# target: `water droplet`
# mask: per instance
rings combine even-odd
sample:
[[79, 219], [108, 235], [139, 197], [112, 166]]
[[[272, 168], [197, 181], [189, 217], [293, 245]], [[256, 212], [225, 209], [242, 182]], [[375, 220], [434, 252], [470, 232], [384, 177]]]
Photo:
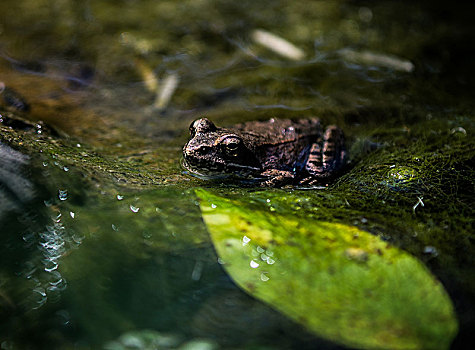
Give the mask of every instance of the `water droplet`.
[[33, 292], [38, 293], [34, 296], [33, 297], [33, 301], [36, 306], [32, 307], [32, 309], [37, 309], [44, 305], [46, 303], [47, 299], [46, 293], [44, 288], [40, 287], [36, 287], [38, 288], [33, 289]]
[[269, 203], [272, 201], [270, 199], [266, 199], [266, 202]]
[[120, 229], [118, 227], [113, 224], [111, 226], [114, 231], [118, 231]]
[[46, 292], [45, 292], [44, 288], [40, 287], [38, 287], [34, 289], [33, 288], [33, 292], [35, 292], [43, 296], [46, 296]]
[[261, 280], [264, 282], [268, 281], [270, 278], [265, 274], [267, 273], [262, 273], [261, 276]]
[[55, 303], [59, 302], [61, 297], [61, 293], [60, 292], [65, 289], [61, 283], [61, 287], [59, 288], [55, 286], [48, 286], [47, 288], [48, 302], [51, 303]]
[[273, 259], [269, 257], [268, 259], [267, 257], [267, 262], [270, 266], [271, 265], [275, 263], [275, 259], [274, 261]]
[[82, 243], [82, 241], [85, 237], [85, 236], [80, 234], [74, 233], [72, 236], [73, 241], [77, 244], [78, 244], [78, 245]]
[[250, 265], [251, 268], [255, 268], [259, 267], [259, 263], [255, 262], [257, 261], [251, 260]]
[[70, 317], [71, 319], [69, 312], [66, 310], [60, 310], [56, 312], [56, 315], [60, 318], [64, 325], [66, 325], [70, 323]]
[[451, 134], [457, 134], [465, 136], [467, 135], [467, 131], [464, 128], [459, 126], [459, 127], [454, 128], [450, 130]]
[[45, 161], [41, 164], [45, 167], [49, 166], [48, 165], [48, 162]]
[[61, 278], [59, 279], [58, 280], [49, 282], [49, 283], [52, 287], [56, 287], [60, 285], [63, 281], [63, 279]]
[[81, 146], [82, 145], [78, 143], [77, 142], [76, 147], [80, 148]]
[[58, 192], [58, 196], [61, 201], [63, 201], [67, 200], [68, 196], [68, 191], [66, 190], [59, 190]]
[[132, 205], [130, 205], [130, 210], [135, 213], [136, 213], [141, 209], [138, 207], [136, 207]]
[[119, 200], [119, 201], [124, 199], [124, 196], [123, 195], [117, 194], [117, 200]]
[[257, 252], [262, 253], [265, 251], [262, 247], [259, 246], [256, 248]]
[[201, 277], [203, 268], [203, 262], [201, 261], [196, 261], [194, 268], [192, 272], [191, 278], [195, 281], [199, 281]]
[[215, 204], [211, 204], [211, 208], [215, 209], [217, 206]]
[[64, 165], [63, 170], [66, 172], [70, 171], [69, 170], [69, 168], [65, 166]]
[[71, 218], [75, 218], [75, 213], [73, 212], [68, 213], [70, 214]]
[[243, 236], [242, 240], [242, 244], [243, 246], [248, 244], [251, 240], [251, 239], [246, 236]]
[[425, 246], [423, 250], [423, 253], [425, 254], [434, 255], [432, 256], [437, 256], [438, 254], [438, 252], [436, 248], [432, 246]]
[[45, 263], [44, 271], [49, 272], [56, 270], [58, 267], [58, 263], [54, 261], [50, 260], [47, 260]]

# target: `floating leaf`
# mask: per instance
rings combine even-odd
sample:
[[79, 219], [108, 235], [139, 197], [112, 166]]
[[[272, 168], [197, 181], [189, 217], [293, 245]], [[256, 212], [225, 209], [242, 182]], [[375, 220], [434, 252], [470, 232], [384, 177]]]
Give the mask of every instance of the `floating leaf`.
[[348, 346], [371, 349], [448, 349], [457, 331], [457, 323], [451, 301], [440, 282], [432, 276], [425, 266], [414, 257], [373, 235], [354, 227], [338, 223], [304, 220], [246, 208], [245, 203], [216, 196], [205, 190], [198, 190], [196, 194], [200, 197], [202, 214], [224, 268], [239, 286], [255, 297], [267, 303], [320, 336]]

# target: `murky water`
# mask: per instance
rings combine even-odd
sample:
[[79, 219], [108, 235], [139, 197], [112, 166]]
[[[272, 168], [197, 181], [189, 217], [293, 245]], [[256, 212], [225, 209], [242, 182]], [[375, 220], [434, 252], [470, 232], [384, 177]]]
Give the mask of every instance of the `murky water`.
[[[462, 348], [474, 325], [473, 196], [473, 122], [474, 52], [470, 45], [474, 31], [469, 7], [449, 7], [443, 2], [341, 1], [144, 1], [3, 0], [0, 4], [0, 241], [0, 345], [1, 349], [74, 348], [198, 348], [208, 349], [247, 348], [336, 348], [340, 346], [319, 338], [239, 289], [222, 268], [203, 220], [194, 189], [203, 186], [230, 197], [247, 199], [254, 208], [289, 216], [341, 222], [359, 227], [380, 236], [417, 257], [442, 281], [455, 305], [460, 329], [453, 348]], [[344, 176], [324, 190], [263, 190], [202, 182], [185, 174], [180, 166], [181, 148], [187, 139], [189, 123], [204, 114], [220, 126], [257, 119], [319, 116], [325, 125], [338, 124], [348, 137], [350, 164]]]

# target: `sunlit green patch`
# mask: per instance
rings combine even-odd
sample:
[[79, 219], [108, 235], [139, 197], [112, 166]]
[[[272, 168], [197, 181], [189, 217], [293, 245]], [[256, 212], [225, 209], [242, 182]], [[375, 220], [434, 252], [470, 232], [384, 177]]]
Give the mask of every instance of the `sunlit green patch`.
[[267, 211], [249, 209], [244, 200], [229, 200], [204, 190], [196, 190], [200, 198], [203, 217], [223, 266], [238, 285], [253, 296], [267, 303], [319, 335], [323, 337], [348, 346], [372, 349], [420, 349], [431, 348], [446, 349], [457, 332], [457, 325], [452, 304], [443, 287], [417, 259], [376, 236], [351, 226], [335, 223], [309, 220], [278, 215], [269, 215]]

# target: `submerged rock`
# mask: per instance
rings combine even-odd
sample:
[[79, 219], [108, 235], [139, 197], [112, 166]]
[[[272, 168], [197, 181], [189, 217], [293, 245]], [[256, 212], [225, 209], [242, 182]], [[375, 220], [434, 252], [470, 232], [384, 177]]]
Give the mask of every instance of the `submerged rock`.
[[34, 198], [36, 192], [33, 184], [28, 177], [28, 171], [29, 157], [15, 150], [9, 146], [0, 142], [0, 223], [12, 211], [19, 212], [23, 206]]

